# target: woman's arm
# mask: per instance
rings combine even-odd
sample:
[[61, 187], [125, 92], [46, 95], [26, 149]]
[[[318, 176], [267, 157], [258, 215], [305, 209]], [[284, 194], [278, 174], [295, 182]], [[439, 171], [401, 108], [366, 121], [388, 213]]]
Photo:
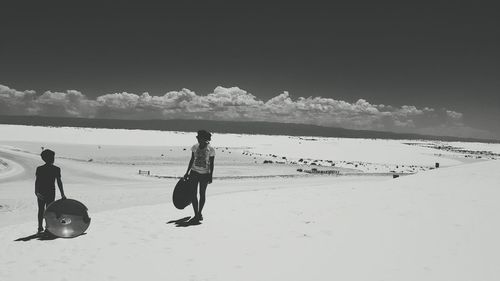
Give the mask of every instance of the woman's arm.
[[210, 158], [209, 156], [210, 166], [209, 181], [209, 183], [212, 183], [212, 177], [214, 169], [214, 158], [216, 157], [212, 156]]
[[194, 160], [194, 152], [192, 152], [191, 159], [190, 159], [186, 173], [184, 176], [184, 177], [186, 180], [193, 164]]

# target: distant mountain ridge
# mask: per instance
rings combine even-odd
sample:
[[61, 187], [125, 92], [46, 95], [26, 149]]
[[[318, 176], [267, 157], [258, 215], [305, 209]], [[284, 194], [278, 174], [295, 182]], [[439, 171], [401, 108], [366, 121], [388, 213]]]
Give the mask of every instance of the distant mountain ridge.
[[0, 115], [0, 124], [43, 126], [64, 127], [81, 127], [98, 128], [121, 129], [131, 129], [173, 131], [195, 132], [200, 129], [205, 129], [212, 132], [219, 133], [250, 134], [279, 135], [325, 137], [362, 138], [397, 139], [418, 139], [452, 141], [482, 142], [499, 143], [500, 141], [470, 138], [463, 138], [447, 136], [437, 136], [379, 131], [363, 130], [356, 130], [333, 127], [327, 127], [314, 125], [290, 123], [260, 122], [248, 121], [248, 122], [176, 119], [166, 120], [139, 120], [105, 119], [73, 118], [67, 117], [29, 116], [16, 116]]

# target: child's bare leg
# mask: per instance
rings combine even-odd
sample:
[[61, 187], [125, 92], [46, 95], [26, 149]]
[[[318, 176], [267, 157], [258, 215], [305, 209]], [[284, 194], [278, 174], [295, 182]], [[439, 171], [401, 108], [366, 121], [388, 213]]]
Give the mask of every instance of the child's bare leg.
[[45, 202], [43, 200], [37, 199], [38, 203], [38, 230], [43, 230], [43, 217], [45, 209]]

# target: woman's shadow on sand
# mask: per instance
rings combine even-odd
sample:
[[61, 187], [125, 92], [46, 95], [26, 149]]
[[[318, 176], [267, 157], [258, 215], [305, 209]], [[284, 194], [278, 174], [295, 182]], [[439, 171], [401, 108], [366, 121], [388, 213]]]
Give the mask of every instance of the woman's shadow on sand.
[[191, 218], [190, 216], [175, 220], [172, 220], [166, 223], [169, 224], [173, 223], [177, 226], [175, 227], [187, 227], [191, 226], [200, 225], [201, 223], [200, 221], [196, 220], [190, 220]]

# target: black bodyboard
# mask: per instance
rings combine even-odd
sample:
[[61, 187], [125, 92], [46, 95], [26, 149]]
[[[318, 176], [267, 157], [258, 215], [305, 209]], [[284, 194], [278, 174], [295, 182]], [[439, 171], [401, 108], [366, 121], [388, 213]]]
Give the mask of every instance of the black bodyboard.
[[191, 191], [189, 180], [187, 180], [183, 178], [181, 178], [177, 183], [175, 187], [173, 192], [172, 201], [174, 205], [177, 209], [183, 209], [187, 206], [190, 205], [192, 200]]

